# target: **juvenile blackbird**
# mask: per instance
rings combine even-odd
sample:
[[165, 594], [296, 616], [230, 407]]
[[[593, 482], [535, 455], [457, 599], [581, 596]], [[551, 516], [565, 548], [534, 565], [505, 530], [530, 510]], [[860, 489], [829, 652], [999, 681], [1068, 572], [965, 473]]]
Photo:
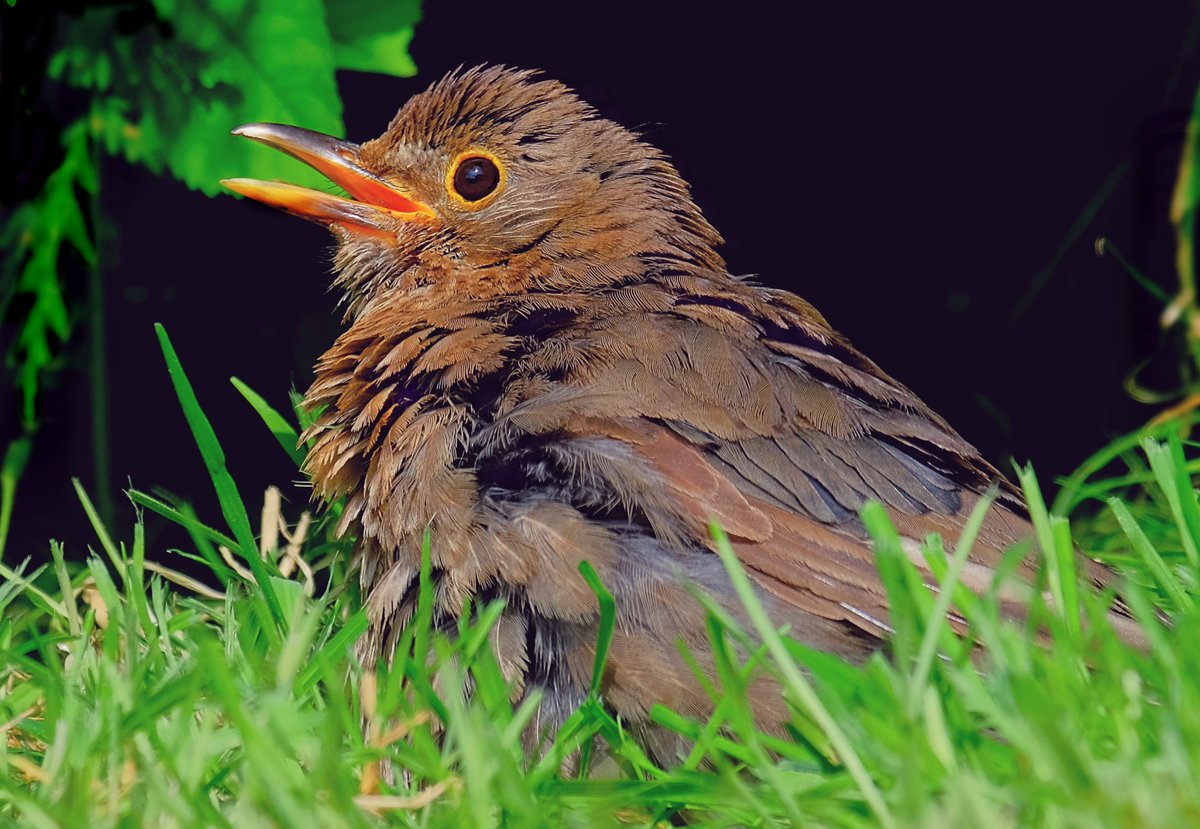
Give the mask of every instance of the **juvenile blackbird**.
[[[655, 702], [701, 717], [712, 705], [677, 648], [706, 651], [704, 612], [690, 590], [701, 590], [739, 616], [739, 606], [709, 535], [709, 520], [720, 522], [773, 619], [810, 646], [857, 660], [878, 649], [889, 632], [887, 603], [858, 511], [869, 498], [883, 503], [903, 537], [910, 558], [934, 584], [917, 544], [933, 531], [953, 545], [973, 507], [994, 481], [1000, 488], [962, 578], [971, 589], [985, 590], [1004, 551], [1031, 531], [1013, 487], [937, 414], [858, 351], [803, 299], [732, 275], [717, 250], [722, 240], [691, 199], [688, 186], [663, 154], [597, 112], [562, 85], [527, 71], [481, 67], [450, 74], [404, 104], [382, 137], [358, 145], [290, 126], [251, 124], [234, 131], [310, 163], [347, 192], [347, 198], [281, 183], [236, 179], [225, 182], [234, 191], [328, 226], [337, 239], [335, 285], [344, 292], [346, 330], [320, 359], [305, 403], [320, 416], [304, 437], [312, 441], [306, 468], [319, 497], [347, 499], [340, 529], [354, 536], [371, 623], [360, 650], [367, 663], [393, 657], [398, 634], [414, 611], [423, 532], [431, 528], [437, 623], [450, 629], [467, 598], [507, 602], [492, 641], [502, 667], [520, 693], [541, 690], [540, 726], [551, 729], [582, 701], [591, 678], [598, 621], [597, 599], [577, 570], [587, 559], [616, 598], [617, 622], [603, 683], [605, 703], [635, 727]], [[760, 687], [755, 711], [767, 722], [786, 718], [782, 703]]]

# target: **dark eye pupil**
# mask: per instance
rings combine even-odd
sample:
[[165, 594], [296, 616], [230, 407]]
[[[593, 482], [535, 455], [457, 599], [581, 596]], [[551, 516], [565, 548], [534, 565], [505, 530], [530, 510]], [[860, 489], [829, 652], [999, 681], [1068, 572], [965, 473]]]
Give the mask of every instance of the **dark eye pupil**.
[[453, 182], [455, 191], [464, 199], [470, 202], [479, 201], [494, 191], [499, 184], [500, 174], [496, 164], [488, 158], [476, 157], [467, 159], [460, 163], [455, 173]]

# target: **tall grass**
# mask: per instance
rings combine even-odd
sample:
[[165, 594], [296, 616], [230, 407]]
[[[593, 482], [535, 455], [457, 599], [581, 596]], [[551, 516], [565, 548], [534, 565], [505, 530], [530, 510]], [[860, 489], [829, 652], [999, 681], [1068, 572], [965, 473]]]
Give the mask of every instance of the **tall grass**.
[[[716, 659], [715, 714], [703, 723], [657, 707], [654, 721], [689, 738], [695, 749], [675, 768], [656, 766], [604, 706], [599, 687], [539, 755], [528, 758], [520, 740], [536, 701], [516, 705], [488, 643], [499, 605], [472, 607], [452, 636], [431, 629], [428, 612], [420, 613], [397, 651], [416, 655], [376, 674], [363, 672], [351, 649], [367, 623], [345, 569], [348, 550], [330, 532], [338, 509], [280, 535], [278, 513], [256, 532], [246, 503], [225, 467], [221, 447], [164, 332], [159, 332], [172, 380], [221, 504], [221, 521], [205, 523], [185, 505], [130, 491], [131, 503], [183, 525], [211, 575], [204, 583], [179, 573], [169, 551], [147, 549], [140, 520], [118, 534], [102, 523], [81, 487], [79, 501], [93, 521], [97, 539], [84, 565], [68, 564], [60, 546], [45, 568], [0, 567], [0, 825], [47, 827], [463, 827], [658, 826], [686, 820], [697, 826], [980, 827], [1156, 827], [1200, 825], [1200, 656], [1196, 590], [1200, 567], [1200, 507], [1190, 477], [1194, 464], [1177, 425], [1127, 439], [1065, 486], [1059, 512], [1049, 511], [1030, 469], [1020, 474], [1038, 535], [1030, 554], [1040, 559], [1048, 595], [1021, 624], [1001, 618], [996, 589], [978, 597], [957, 583], [982, 512], [952, 551], [932, 536], [922, 550], [942, 585], [936, 594], [923, 585], [882, 508], [865, 509], [897, 630], [890, 653], [855, 667], [804, 647], [772, 627], [717, 527], [716, 543], [755, 629], [746, 632], [717, 608], [709, 609], [708, 634]], [[1077, 582], [1066, 508], [1089, 499], [1107, 502], [1083, 540], [1129, 573], [1121, 592], [1151, 647], [1132, 648], [1114, 634], [1105, 611], [1110, 599]], [[755, 729], [745, 690], [763, 672], [774, 675], [795, 715], [784, 737]], [[293, 459], [297, 429], [244, 384], [235, 383]], [[967, 619], [974, 650], [948, 628], [944, 613], [952, 601]], [[612, 599], [585, 566], [606, 626], [611, 629]], [[373, 780], [381, 764], [394, 770], [368, 795], [359, 794], [363, 777]], [[567, 773], [581, 753], [593, 774]], [[1103, 472], [1125, 457], [1124, 473]]]

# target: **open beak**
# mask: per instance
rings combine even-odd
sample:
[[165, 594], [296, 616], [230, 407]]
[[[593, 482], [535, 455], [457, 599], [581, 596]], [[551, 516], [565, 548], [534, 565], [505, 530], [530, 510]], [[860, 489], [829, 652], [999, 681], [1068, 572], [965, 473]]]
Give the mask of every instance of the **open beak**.
[[270, 123], [252, 123], [235, 128], [232, 134], [246, 137], [280, 150], [311, 166], [347, 192], [351, 198], [345, 198], [320, 191], [281, 182], [240, 178], [226, 179], [221, 182], [227, 188], [249, 198], [325, 225], [339, 225], [351, 231], [390, 236], [395, 219], [407, 220], [434, 215], [431, 209], [400, 191], [395, 185], [360, 166], [358, 145], [307, 129]]

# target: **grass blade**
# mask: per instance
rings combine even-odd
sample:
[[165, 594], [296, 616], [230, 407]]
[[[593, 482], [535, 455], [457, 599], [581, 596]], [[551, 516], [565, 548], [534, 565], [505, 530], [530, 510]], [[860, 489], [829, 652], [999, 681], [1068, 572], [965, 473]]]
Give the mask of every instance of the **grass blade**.
[[231, 377], [230, 381], [255, 410], [283, 449], [299, 468], [303, 463], [305, 458], [305, 452], [298, 444], [298, 433], [266, 400], [237, 377]]
[[1110, 498], [1108, 502], [1109, 506], [1133, 548], [1141, 558], [1147, 572], [1151, 574], [1172, 601], [1176, 609], [1187, 612], [1193, 609], [1193, 602], [1176, 576], [1171, 571], [1142, 528], [1135, 520], [1125, 503], [1116, 498]]
[[11, 441], [5, 452], [3, 460], [0, 464], [0, 558], [2, 558], [6, 543], [8, 531], [10, 525], [17, 486], [31, 451], [31, 438], [27, 435]]
[[579, 570], [586, 582], [596, 595], [598, 600], [600, 617], [592, 679], [590, 687], [590, 694], [595, 697], [599, 695], [603, 672], [615, 625], [615, 600], [611, 593], [604, 587], [590, 562], [584, 561], [579, 564]]
[[723, 530], [715, 522], [710, 525], [710, 531], [716, 543], [717, 552], [723, 563], [735, 590], [757, 632], [767, 646], [783, 678], [785, 685], [795, 700], [823, 731], [856, 784], [874, 815], [884, 829], [895, 829], [898, 825], [878, 788], [845, 733], [821, 701], [815, 690], [791, 657], [780, 635], [770, 620]]
[[[171, 379], [185, 416], [215, 489], [222, 512], [255, 579], [275, 626], [284, 626], [284, 615], [262, 559], [259, 554], [247, 511], [234, 482], [226, 467], [225, 456], [214, 431], [202, 409], [165, 330], [161, 324], [156, 323], [155, 328]], [[267, 624], [268, 635], [277, 638], [279, 630]]]
[[974, 507], [963, 529], [946, 573], [940, 582], [938, 594], [929, 618], [910, 679], [909, 692], [910, 711], [915, 715], [917, 702], [923, 698], [926, 685], [936, 652], [940, 630], [944, 629], [945, 621], [955, 594], [959, 577], [989, 510], [994, 502], [996, 491], [994, 486]]

